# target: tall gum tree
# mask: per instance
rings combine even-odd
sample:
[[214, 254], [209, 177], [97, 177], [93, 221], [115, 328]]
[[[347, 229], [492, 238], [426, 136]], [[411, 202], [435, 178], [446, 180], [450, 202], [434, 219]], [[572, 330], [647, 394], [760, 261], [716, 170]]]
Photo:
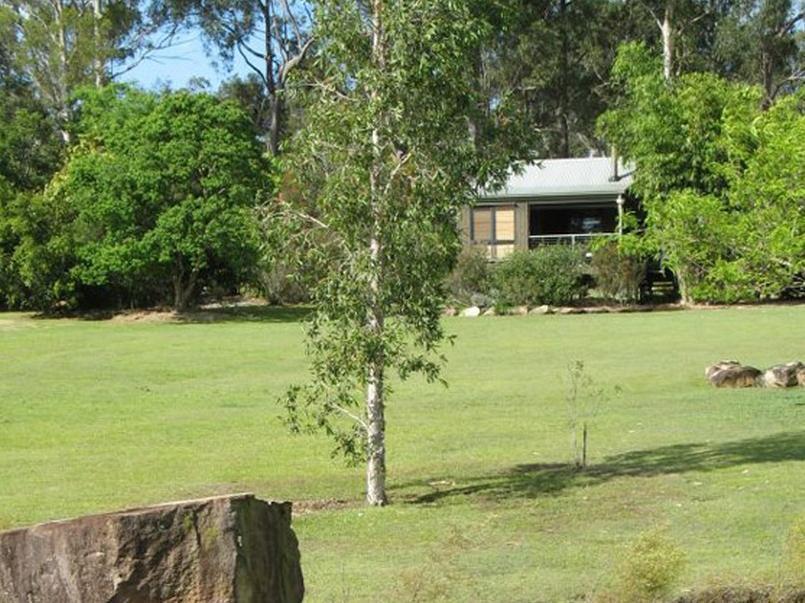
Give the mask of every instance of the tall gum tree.
[[287, 86], [291, 75], [304, 61], [315, 41], [311, 34], [312, 16], [309, 2], [305, 0], [159, 0], [175, 26], [199, 27], [209, 51], [214, 51], [226, 67], [231, 68], [235, 57], [239, 56], [262, 87], [262, 99], [267, 106], [260, 111], [263, 121], [261, 128], [266, 148], [270, 155], [278, 154], [282, 138]]
[[297, 431], [322, 429], [336, 440], [336, 451], [366, 462], [366, 503], [377, 506], [386, 504], [386, 409], [392, 381], [420, 373], [429, 381], [439, 381], [443, 358], [438, 349], [445, 336], [439, 319], [445, 298], [444, 281], [459, 251], [458, 209], [472, 201], [479, 185], [502, 180], [514, 156], [525, 156], [530, 140], [520, 128], [521, 121], [511, 114], [506, 91], [499, 91], [495, 98], [480, 98], [476, 80], [479, 49], [490, 32], [487, 2], [430, 0], [317, 1], [315, 80], [301, 83], [308, 95], [306, 127], [297, 135], [286, 165], [299, 182], [300, 200], [281, 199], [271, 216], [277, 229], [286, 229], [286, 240], [308, 241], [306, 263], [324, 261], [329, 267], [312, 291], [316, 309], [307, 334], [312, 379], [307, 384], [290, 388], [285, 400], [290, 428]]
[[55, 118], [64, 142], [70, 143], [70, 124], [73, 119], [73, 96], [79, 87], [93, 83], [98, 87], [119, 78], [155, 53], [172, 45], [178, 26], [168, 19], [164, 6], [155, 0], [0, 0], [0, 26], [10, 24], [14, 43], [10, 52], [14, 70], [31, 82], [39, 98]]

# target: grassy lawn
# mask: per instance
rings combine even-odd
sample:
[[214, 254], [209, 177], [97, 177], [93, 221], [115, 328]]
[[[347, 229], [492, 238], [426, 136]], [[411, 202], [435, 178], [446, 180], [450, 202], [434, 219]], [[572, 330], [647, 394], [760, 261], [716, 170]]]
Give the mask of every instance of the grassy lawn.
[[[459, 337], [449, 352], [448, 389], [415, 381], [399, 385], [388, 411], [391, 505], [381, 510], [361, 507], [363, 472], [329, 458], [330, 443], [322, 437], [287, 435], [274, 401], [287, 385], [306, 375], [299, 314], [287, 311], [236, 312], [214, 322], [175, 323], [36, 319], [20, 314], [0, 314], [0, 528], [160, 501], [250, 489], [263, 497], [308, 501], [345, 501], [295, 519], [310, 601], [400, 601], [445, 599], [453, 601], [569, 601], [605, 584], [626, 545], [644, 530], [661, 525], [688, 554], [683, 584], [692, 587], [718, 581], [774, 581], [788, 527], [805, 513], [805, 390], [714, 390], [705, 383], [702, 370], [711, 361], [732, 358], [761, 367], [805, 357], [805, 306], [637, 314], [447, 319], [448, 330]], [[621, 386], [623, 393], [608, 400], [591, 428], [591, 468], [582, 474], [566, 468], [571, 455], [565, 399], [567, 364], [582, 359], [588, 375], [601, 387]]]

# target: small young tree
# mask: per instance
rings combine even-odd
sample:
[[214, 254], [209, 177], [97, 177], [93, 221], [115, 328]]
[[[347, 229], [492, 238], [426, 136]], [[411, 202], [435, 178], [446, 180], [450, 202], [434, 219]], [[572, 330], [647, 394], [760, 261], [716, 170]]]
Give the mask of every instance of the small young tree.
[[[604, 388], [597, 387], [594, 381], [585, 371], [585, 365], [583, 361], [577, 360], [567, 366], [567, 388], [565, 397], [569, 429], [571, 434], [571, 445], [573, 456], [573, 464], [578, 469], [586, 469], [588, 456], [588, 442], [590, 422], [596, 417], [601, 408], [608, 399], [608, 395]], [[615, 387], [614, 394], [620, 394], [620, 387]]]
[[[366, 458], [366, 500], [369, 505], [386, 504], [386, 474], [385, 411], [392, 370], [402, 379], [421, 372], [430, 381], [439, 380], [441, 360], [437, 349], [444, 336], [439, 317], [445, 297], [445, 280], [460, 247], [457, 229], [459, 206], [471, 202], [476, 187], [504, 175], [512, 155], [512, 141], [527, 146], [528, 137], [514, 135], [515, 120], [506, 121], [507, 99], [504, 93], [483, 102], [474, 81], [479, 45], [489, 30], [484, 19], [485, 2], [432, 0], [320, 0], [316, 5], [317, 72], [324, 75], [307, 85], [311, 95], [305, 129], [298, 135], [291, 163], [306, 195], [303, 209], [287, 201], [277, 214], [326, 232], [332, 266], [313, 290], [316, 311], [309, 328], [308, 352], [312, 360], [310, 384], [292, 388], [285, 400], [291, 429], [321, 428], [335, 438], [338, 449], [354, 459]], [[312, 246], [310, 255], [322, 257], [322, 247]]]

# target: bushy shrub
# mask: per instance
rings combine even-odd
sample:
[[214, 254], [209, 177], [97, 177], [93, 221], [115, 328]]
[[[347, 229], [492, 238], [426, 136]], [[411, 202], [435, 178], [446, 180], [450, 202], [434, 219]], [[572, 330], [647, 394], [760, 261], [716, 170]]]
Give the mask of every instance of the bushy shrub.
[[675, 272], [683, 301], [723, 303], [777, 299], [802, 291], [805, 272], [805, 214], [802, 203], [805, 191], [802, 167], [805, 156], [805, 91], [779, 96], [769, 108], [762, 107], [763, 90], [701, 72], [680, 75], [671, 87], [666, 85], [658, 57], [639, 42], [620, 47], [611, 82], [620, 92], [612, 108], [599, 119], [602, 134], [636, 164], [635, 178], [629, 190], [640, 198], [646, 214], [645, 237], [662, 254], [664, 266]]
[[531, 251], [515, 251], [497, 266], [494, 280], [502, 302], [511, 305], [565, 305], [586, 295], [587, 287], [584, 277], [583, 262], [583, 254], [578, 248], [561, 245], [541, 247]]
[[490, 262], [482, 251], [476, 247], [467, 247], [460, 254], [457, 260], [456, 265], [448, 279], [448, 287], [451, 294], [456, 300], [463, 302], [470, 302], [473, 295], [489, 296], [491, 285], [491, 273]]
[[614, 593], [618, 601], [632, 603], [647, 603], [661, 601], [670, 595], [680, 576], [685, 563], [685, 553], [674, 543], [673, 543], [663, 529], [653, 529], [640, 535], [627, 551], [619, 567], [615, 578]]
[[44, 309], [67, 306], [134, 305], [144, 301], [170, 301], [179, 311], [196, 302], [205, 290], [234, 288], [251, 278], [257, 255], [257, 226], [254, 214], [255, 201], [263, 193], [271, 167], [246, 115], [235, 105], [207, 94], [194, 94], [184, 91], [154, 94], [119, 85], [97, 90], [87, 90], [82, 97], [80, 118], [76, 125], [83, 141], [69, 153], [69, 159], [41, 195], [35, 195], [29, 204], [13, 257], [32, 304]]
[[597, 289], [605, 296], [609, 298], [627, 302], [635, 302], [639, 299], [640, 286], [646, 275], [646, 261], [639, 257], [628, 254], [622, 251], [616, 241], [608, 241], [594, 250], [592, 258], [592, 268]]
[[269, 303], [279, 305], [305, 303], [310, 301], [310, 292], [303, 279], [294, 273], [289, 263], [281, 260], [276, 260], [270, 265], [260, 266], [258, 270], [258, 288], [261, 294]]
[[805, 587], [805, 516], [802, 516], [792, 524], [786, 542], [783, 554], [783, 561], [782, 565], [784, 582], [792, 586], [800, 588]]

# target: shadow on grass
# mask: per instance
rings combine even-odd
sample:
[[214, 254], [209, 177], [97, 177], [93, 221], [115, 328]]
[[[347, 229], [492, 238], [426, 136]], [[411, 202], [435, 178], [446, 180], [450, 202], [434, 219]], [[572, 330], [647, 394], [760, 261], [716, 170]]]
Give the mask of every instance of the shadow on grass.
[[200, 324], [224, 322], [233, 323], [289, 323], [302, 321], [310, 315], [312, 308], [297, 306], [234, 306], [232, 307], [211, 308], [180, 313], [175, 314], [177, 324]]
[[706, 472], [742, 465], [791, 461], [805, 461], [805, 431], [780, 433], [774, 435], [718, 444], [696, 443], [675, 445], [624, 453], [607, 457], [601, 462], [581, 471], [568, 464], [527, 464], [517, 465], [505, 472], [463, 480], [461, 485], [441, 487], [439, 482], [422, 482], [404, 485], [399, 488], [436, 486], [433, 492], [409, 498], [407, 502], [415, 504], [431, 504], [455, 497], [475, 496], [493, 500], [542, 497], [558, 494], [567, 489], [584, 486], [592, 486], [622, 477], [649, 477], [690, 472]]

